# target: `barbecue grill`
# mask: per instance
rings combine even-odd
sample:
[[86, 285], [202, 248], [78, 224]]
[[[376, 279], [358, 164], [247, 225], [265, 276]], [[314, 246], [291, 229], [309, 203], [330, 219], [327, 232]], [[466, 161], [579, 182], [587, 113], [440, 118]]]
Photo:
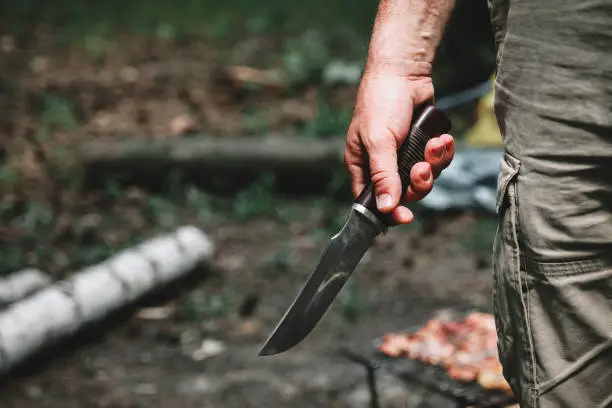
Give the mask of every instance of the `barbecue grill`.
[[[365, 369], [368, 386], [370, 393], [370, 408], [379, 408], [379, 401], [376, 380], [377, 372], [385, 372], [394, 376], [402, 381], [406, 386], [417, 385], [424, 387], [427, 391], [444, 397], [453, 403], [456, 408], [507, 408], [517, 404], [516, 398], [512, 395], [502, 391], [485, 389], [476, 382], [463, 382], [451, 378], [443, 367], [428, 364], [418, 360], [412, 360], [405, 356], [395, 358], [387, 356], [378, 350], [378, 346], [382, 343], [383, 339], [375, 339], [371, 350], [367, 353], [357, 353], [346, 347], [337, 351], [340, 356], [361, 366]], [[414, 332], [419, 328], [412, 328], [404, 332]]]

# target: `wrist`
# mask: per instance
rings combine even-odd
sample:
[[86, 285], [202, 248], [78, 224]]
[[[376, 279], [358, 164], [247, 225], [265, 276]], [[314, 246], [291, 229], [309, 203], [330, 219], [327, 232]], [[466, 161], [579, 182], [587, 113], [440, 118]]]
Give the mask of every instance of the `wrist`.
[[415, 74], [414, 69], [408, 69], [404, 64], [393, 61], [388, 63], [381, 63], [377, 62], [369, 66], [364, 72], [360, 86], [358, 101], [362, 101], [380, 97], [385, 98], [390, 93], [399, 93], [411, 100], [414, 105], [418, 105], [434, 98], [434, 90], [432, 78], [428, 73], [420, 74]]
[[430, 79], [432, 74], [432, 63], [408, 56], [407, 57], [389, 56], [372, 52], [367, 59], [364, 69], [364, 75], [373, 76], [394, 76], [417, 80], [426, 79]]

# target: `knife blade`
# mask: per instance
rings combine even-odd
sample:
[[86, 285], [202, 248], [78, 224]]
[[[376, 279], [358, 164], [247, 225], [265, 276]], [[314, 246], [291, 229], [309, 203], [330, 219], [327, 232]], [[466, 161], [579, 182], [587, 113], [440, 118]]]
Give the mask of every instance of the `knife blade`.
[[[372, 184], [369, 184], [353, 203], [345, 222], [340, 231], [333, 236], [324, 251], [317, 266], [311, 274], [300, 292], [279, 322], [258, 353], [259, 356], [268, 356], [284, 352], [298, 344], [314, 329], [327, 312], [361, 260], [365, 252], [370, 248], [377, 236], [385, 234], [393, 224], [390, 214], [380, 213], [377, 208]], [[413, 122], [408, 136], [398, 151], [398, 170], [404, 192], [410, 184], [410, 171], [415, 164], [424, 160], [425, 146], [430, 139], [449, 132], [451, 127], [450, 121], [444, 113], [429, 102], [415, 110]]]

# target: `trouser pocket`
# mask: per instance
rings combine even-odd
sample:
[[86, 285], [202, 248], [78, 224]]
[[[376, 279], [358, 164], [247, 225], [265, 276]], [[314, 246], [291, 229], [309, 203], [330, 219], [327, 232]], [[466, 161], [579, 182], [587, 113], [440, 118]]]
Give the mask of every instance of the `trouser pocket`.
[[522, 407], [532, 407], [534, 398], [533, 387], [533, 352], [531, 345], [525, 298], [526, 285], [521, 275], [521, 257], [519, 241], [521, 231], [518, 214], [519, 206], [517, 181], [520, 176], [521, 161], [506, 153], [501, 160], [497, 193], [498, 226], [494, 242], [493, 259], [494, 278], [493, 289], [493, 306], [498, 337], [498, 352], [505, 376]]
[[612, 406], [612, 261], [605, 259], [589, 259], [564, 262], [538, 262], [526, 258], [524, 264], [525, 272], [529, 278], [531, 288], [526, 299], [529, 305], [528, 323], [531, 327], [535, 361], [535, 387], [540, 408], [565, 408], [582, 407], [605, 408]]
[[612, 407], [612, 253], [607, 260], [601, 256], [581, 259], [548, 261], [532, 259], [524, 254], [530, 253], [525, 243], [529, 241], [526, 232], [530, 216], [526, 206], [520, 207], [533, 196], [522, 190], [521, 162], [512, 156], [505, 154], [501, 163], [498, 185], [498, 228], [494, 245], [494, 290], [493, 303], [498, 335], [498, 349], [505, 375], [522, 408], [603, 408]]

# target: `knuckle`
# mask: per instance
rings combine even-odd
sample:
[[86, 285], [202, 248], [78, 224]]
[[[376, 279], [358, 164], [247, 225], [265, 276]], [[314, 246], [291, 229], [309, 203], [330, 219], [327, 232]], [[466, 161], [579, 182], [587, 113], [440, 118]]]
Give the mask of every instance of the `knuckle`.
[[380, 169], [382, 170], [376, 170], [372, 171], [370, 176], [372, 183], [377, 184], [375, 185], [380, 185], [384, 184], [388, 180], [390, 176], [390, 172], [384, 169]]
[[413, 189], [420, 194], [427, 194], [432, 190], [433, 186], [433, 182], [422, 181], [411, 184], [413, 185]]
[[355, 138], [349, 138], [346, 143], [343, 156], [345, 164], [349, 165], [356, 164], [360, 163], [362, 159], [362, 153], [358, 141], [356, 142]]
[[404, 195], [404, 200], [407, 202], [411, 202], [418, 201], [421, 197], [421, 193], [409, 187], [406, 191]]
[[351, 165], [352, 159], [352, 155], [348, 148], [346, 148], [343, 155], [344, 165], [348, 167], [349, 166]]
[[392, 127], [385, 125], [381, 126], [366, 126], [362, 136], [363, 143], [369, 151], [372, 150], [394, 148], [397, 144], [399, 137]]

